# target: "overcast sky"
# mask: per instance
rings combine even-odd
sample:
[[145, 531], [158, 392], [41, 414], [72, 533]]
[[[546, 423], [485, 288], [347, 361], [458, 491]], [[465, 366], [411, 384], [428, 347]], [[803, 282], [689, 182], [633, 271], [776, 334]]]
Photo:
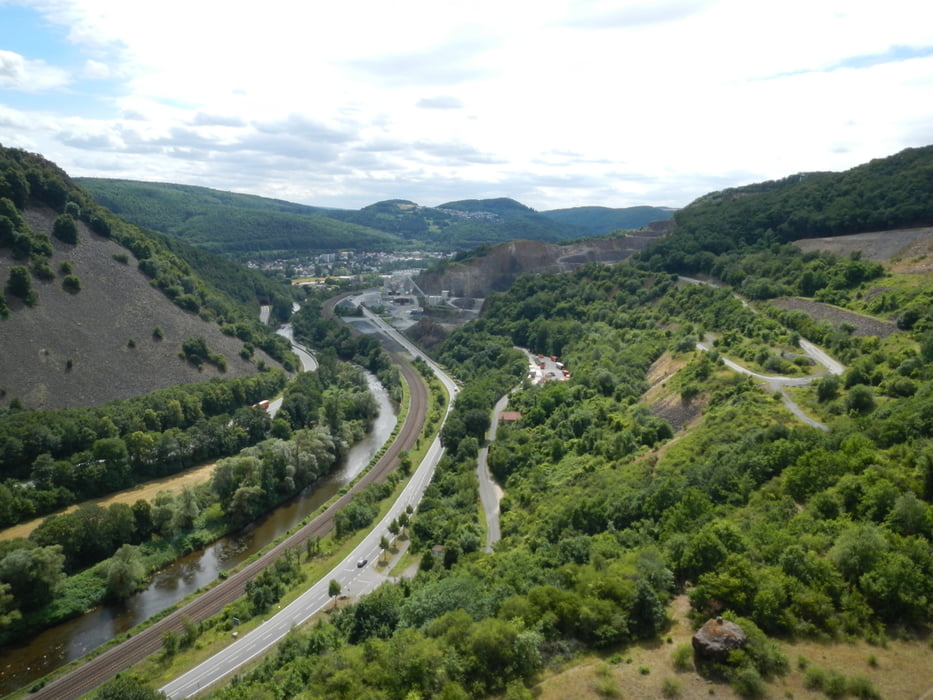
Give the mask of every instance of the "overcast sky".
[[576, 206], [682, 206], [708, 191], [815, 170], [840, 170], [933, 141], [933, 3], [926, 0], [637, 0], [470, 0], [327, 0], [168, 0], [140, 3], [123, 0], [0, 0], [0, 144], [39, 152], [75, 176], [96, 176], [194, 184], [324, 206], [356, 208], [398, 197], [429, 206], [464, 198], [511, 197], [539, 210]]

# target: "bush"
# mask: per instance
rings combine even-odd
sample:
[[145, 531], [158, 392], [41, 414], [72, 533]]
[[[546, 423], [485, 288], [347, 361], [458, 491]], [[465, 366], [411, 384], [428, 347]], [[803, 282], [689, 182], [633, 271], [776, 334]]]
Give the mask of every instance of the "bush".
[[682, 644], [677, 647], [672, 654], [672, 663], [675, 670], [679, 672], [686, 672], [694, 670], [693, 655], [693, 650], [691, 644]]
[[664, 679], [662, 686], [662, 695], [666, 698], [675, 698], [679, 696], [682, 688], [681, 682], [677, 678], [669, 677]]
[[731, 683], [734, 690], [740, 697], [747, 698], [761, 698], [765, 696], [766, 692], [766, 685], [761, 676], [755, 668], [751, 666], [746, 666], [737, 670], [732, 674]]
[[34, 275], [41, 280], [45, 281], [49, 281], [55, 278], [54, 272], [45, 260], [34, 260], [32, 264], [32, 270]]
[[848, 411], [860, 414], [865, 414], [873, 410], [875, 406], [875, 402], [871, 388], [863, 384], [857, 384], [850, 389], [845, 401], [845, 406]]
[[54, 236], [63, 242], [70, 244], [77, 244], [78, 240], [78, 233], [76, 224], [73, 217], [69, 214], [62, 214], [54, 222], [52, 232]]
[[21, 299], [28, 305], [34, 305], [38, 300], [37, 294], [32, 287], [30, 274], [28, 269], [24, 266], [13, 266], [10, 271], [7, 287], [9, 293]]
[[81, 290], [81, 284], [79, 278], [74, 275], [67, 275], [62, 282], [62, 286], [64, 290], [72, 294], [75, 294]]

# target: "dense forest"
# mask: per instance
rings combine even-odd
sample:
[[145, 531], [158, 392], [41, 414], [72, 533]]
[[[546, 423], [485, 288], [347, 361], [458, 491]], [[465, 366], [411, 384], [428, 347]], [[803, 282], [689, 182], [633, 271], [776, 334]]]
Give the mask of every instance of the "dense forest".
[[775, 181], [724, 190], [705, 195], [675, 214], [676, 233], [643, 256], [654, 268], [685, 273], [705, 272], [713, 274], [712, 266], [724, 253], [751, 245], [763, 251], [774, 245], [799, 239], [930, 225], [933, 220], [933, 205], [929, 196], [933, 189], [933, 146], [907, 149], [893, 156], [872, 161], [842, 173], [803, 173]]

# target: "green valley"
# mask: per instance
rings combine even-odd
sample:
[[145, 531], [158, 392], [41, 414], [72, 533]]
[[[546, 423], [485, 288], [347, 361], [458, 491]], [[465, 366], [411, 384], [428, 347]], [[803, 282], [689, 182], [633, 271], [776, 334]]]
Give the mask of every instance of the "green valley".
[[[404, 566], [370, 595], [334, 603], [278, 646], [205, 694], [213, 698], [416, 698], [793, 697], [921, 697], [933, 687], [933, 474], [933, 147], [909, 150], [842, 173], [814, 173], [712, 193], [673, 213], [674, 221], [609, 265], [581, 255], [559, 273], [529, 268], [485, 289], [479, 317], [456, 327], [430, 308], [407, 332], [462, 385], [448, 417], [437, 408], [426, 419], [446, 450], [422, 499], [404, 524]], [[399, 379], [376, 340], [323, 316], [325, 299], [352, 288], [290, 291], [231, 264], [229, 275], [251, 283], [241, 300], [201, 247], [237, 257], [251, 250], [324, 250], [328, 235], [395, 250], [426, 243], [461, 253], [431, 271], [442, 289], [484, 267], [509, 266], [495, 243], [521, 237], [551, 243], [593, 236], [607, 212], [581, 210], [579, 219], [536, 212], [512, 200], [464, 200], [429, 209], [401, 199], [340, 213], [190, 187], [82, 180], [97, 199], [80, 200], [137, 259], [139, 271], [177, 308], [256, 348], [262, 333], [212, 297], [248, 308], [270, 300], [285, 318], [292, 298], [304, 305], [292, 321], [296, 334], [321, 354], [321, 370], [293, 377], [280, 369], [151, 393], [108, 406], [39, 413], [4, 404], [0, 424], [8, 524], [67, 490], [80, 500], [97, 487], [74, 474], [112, 468], [123, 480], [162, 473], [173, 459], [195, 460], [162, 444], [211, 444], [224, 459], [205, 488], [152, 507], [150, 541], [201, 537], [219, 520], [240, 526], [315, 477], [372, 416], [357, 371], [345, 361], [366, 366], [394, 388]], [[284, 556], [245, 597], [212, 621], [190, 625], [184, 645], [172, 638], [148, 661], [104, 685], [96, 697], [156, 697], [165, 682], [232, 640], [233, 619], [267, 620], [279, 598], [304, 590], [298, 564], [311, 551]], [[79, 527], [61, 517], [19, 548], [5, 544], [0, 560], [3, 626], [12, 631], [54, 593], [12, 576], [30, 556], [34, 570], [84, 571], [125, 544], [114, 539], [93, 557]], [[28, 226], [6, 188], [10, 256], [39, 288], [36, 263], [55, 242]], [[487, 516], [479, 503], [478, 454], [487, 447], [489, 469], [499, 489], [500, 540], [486, 552]], [[697, 651], [689, 639], [708, 620], [738, 624], [745, 640], [723, 653]], [[284, 387], [284, 415], [272, 421], [258, 417], [249, 404]], [[346, 508], [344, 524], [365, 510], [371, 522], [388, 487]], [[152, 237], [99, 208], [111, 195], [138, 225], [163, 232]], [[509, 415], [487, 446], [494, 405], [507, 394]], [[12, 278], [13, 317], [34, 312]], [[368, 329], [358, 311], [338, 306], [358, 327]], [[399, 306], [388, 293], [374, 310]], [[250, 249], [251, 235], [271, 244]]]

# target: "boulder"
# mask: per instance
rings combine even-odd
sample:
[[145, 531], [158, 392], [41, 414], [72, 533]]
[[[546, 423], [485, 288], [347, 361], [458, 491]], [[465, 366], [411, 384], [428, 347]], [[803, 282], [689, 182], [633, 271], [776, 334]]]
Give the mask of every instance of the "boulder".
[[726, 661], [730, 651], [743, 647], [747, 642], [747, 636], [738, 625], [721, 617], [717, 617], [706, 622], [693, 636], [692, 643], [695, 654], [699, 660], [721, 663]]

